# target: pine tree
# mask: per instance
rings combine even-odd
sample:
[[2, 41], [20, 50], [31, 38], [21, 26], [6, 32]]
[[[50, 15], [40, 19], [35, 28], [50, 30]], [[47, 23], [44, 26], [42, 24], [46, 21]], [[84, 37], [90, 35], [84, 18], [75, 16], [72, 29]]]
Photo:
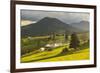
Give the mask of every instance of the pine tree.
[[68, 47], [72, 48], [77, 49], [80, 43], [80, 42], [76, 34], [77, 33], [73, 33], [71, 36], [70, 46]]
[[68, 36], [69, 35], [65, 34], [65, 38], [66, 42], [68, 40]]

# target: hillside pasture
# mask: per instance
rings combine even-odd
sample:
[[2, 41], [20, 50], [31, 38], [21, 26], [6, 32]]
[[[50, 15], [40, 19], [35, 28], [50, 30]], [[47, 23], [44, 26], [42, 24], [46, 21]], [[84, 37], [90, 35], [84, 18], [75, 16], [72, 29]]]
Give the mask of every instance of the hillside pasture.
[[[72, 48], [69, 48], [70, 41], [71, 39], [69, 34], [68, 36], [68, 40], [67, 38], [66, 40], [64, 35], [57, 35], [52, 39], [50, 35], [44, 36], [30, 37], [22, 38], [21, 41], [21, 61], [22, 63], [37, 62], [47, 62], [60, 61], [79, 60], [88, 60], [90, 58], [89, 55], [90, 54], [89, 49], [89, 33], [87, 32], [85, 33], [81, 33], [77, 34], [78, 37], [80, 41], [80, 46], [76, 50]], [[59, 44], [57, 43], [61, 43], [63, 44], [56, 47], [54, 47], [54, 44]], [[48, 47], [45, 45], [49, 44], [53, 45], [52, 47], [50, 46]], [[42, 52], [40, 48], [41, 48], [41, 47], [45, 48]]]

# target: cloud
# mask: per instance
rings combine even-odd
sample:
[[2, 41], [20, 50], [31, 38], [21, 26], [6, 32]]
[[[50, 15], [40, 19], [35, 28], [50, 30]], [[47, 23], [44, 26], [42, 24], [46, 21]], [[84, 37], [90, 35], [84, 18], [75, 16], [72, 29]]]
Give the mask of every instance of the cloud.
[[37, 23], [35, 21], [25, 20], [21, 20], [21, 26], [23, 26], [28, 25], [32, 23]]
[[56, 18], [66, 23], [73, 23], [83, 21], [81, 20], [89, 21], [89, 13], [85, 13], [81, 12], [80, 13], [72, 12], [64, 12], [50, 11], [42, 11], [36, 10], [38, 11], [30, 10], [21, 10], [21, 19], [24, 20], [37, 21], [45, 17], [49, 17]]

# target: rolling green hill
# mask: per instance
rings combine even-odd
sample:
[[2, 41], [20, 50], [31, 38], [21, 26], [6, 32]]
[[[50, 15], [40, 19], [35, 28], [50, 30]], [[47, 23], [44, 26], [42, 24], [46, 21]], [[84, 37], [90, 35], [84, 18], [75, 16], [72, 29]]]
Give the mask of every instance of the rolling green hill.
[[48, 62], [61, 61], [66, 61], [73, 60], [71, 61], [76, 60], [88, 60], [89, 58], [89, 49], [87, 47], [86, 49], [79, 51], [75, 52], [77, 53], [69, 54], [68, 56], [68, 54], [63, 56], [57, 57], [52, 58], [38, 61], [39, 62]]
[[[34, 36], [32, 37], [22, 38], [21, 45], [21, 61], [22, 63], [37, 62], [47, 62], [60, 61], [79, 60], [88, 60], [89, 58], [89, 52], [90, 54], [89, 49], [90, 49], [89, 46], [89, 33], [87, 32], [83, 33], [78, 33], [77, 35], [80, 41], [80, 45], [75, 49], [69, 47], [70, 45], [71, 36], [69, 35], [68, 34], [68, 39], [66, 40], [64, 35], [56, 35], [54, 40], [53, 38], [53, 40], [49, 38], [51, 36], [38, 36], [34, 37]], [[59, 43], [59, 42], [63, 44], [56, 47], [52, 47], [52, 46], [48, 48], [49, 47], [46, 47], [47, 44], [51, 44], [55, 45], [55, 44]], [[41, 47], [44, 48], [46, 49], [42, 51], [41, 48]], [[50, 50], [47, 49], [52, 49]]]
[[85, 49], [76, 50], [66, 51], [64, 53], [65, 46], [66, 48], [66, 45], [59, 47], [58, 47], [51, 51], [47, 51], [39, 52], [34, 54], [34, 52], [32, 55], [32, 53], [28, 55], [28, 54], [25, 55], [21, 57], [21, 61], [22, 63], [33, 62], [48, 62], [59, 61], [63, 61], [76, 60], [85, 60], [89, 59], [89, 48], [86, 47], [88, 47], [87, 44], [80, 47]]

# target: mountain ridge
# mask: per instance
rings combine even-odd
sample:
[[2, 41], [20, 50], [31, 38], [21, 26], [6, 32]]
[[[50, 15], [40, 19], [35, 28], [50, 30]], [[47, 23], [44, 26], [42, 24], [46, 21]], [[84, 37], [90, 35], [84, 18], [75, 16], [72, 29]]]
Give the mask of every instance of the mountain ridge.
[[43, 18], [35, 23], [29, 24], [31, 25], [23, 26], [21, 28], [21, 35], [22, 37], [27, 36], [33, 36], [46, 35], [53, 33], [65, 33], [66, 31], [66, 34], [70, 34], [74, 32], [78, 32], [82, 30], [77, 29], [74, 27], [66, 23], [65, 23], [58, 19], [56, 18], [46, 17], [44, 18]]
[[81, 22], [73, 23], [71, 25], [84, 31], [89, 31], [89, 22], [87, 21], [79, 21]]

